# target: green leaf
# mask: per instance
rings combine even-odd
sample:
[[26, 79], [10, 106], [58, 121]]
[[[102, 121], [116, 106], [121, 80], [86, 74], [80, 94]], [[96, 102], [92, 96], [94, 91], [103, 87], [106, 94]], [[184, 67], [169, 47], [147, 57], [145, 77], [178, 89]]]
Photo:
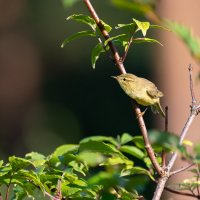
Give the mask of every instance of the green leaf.
[[123, 133], [120, 139], [120, 144], [123, 145], [131, 141], [132, 141], [133, 137], [129, 134], [127, 133]]
[[33, 163], [31, 161], [21, 158], [13, 156], [12, 156], [10, 157], [9, 158], [9, 162], [12, 168], [12, 170], [16, 172], [17, 171], [21, 169], [23, 169], [31, 165], [33, 166]]
[[121, 9], [124, 9], [132, 11], [133, 13], [137, 13], [145, 15], [149, 13], [152, 13], [153, 11], [153, 7], [154, 3], [153, 5], [151, 4], [143, 3], [134, 1], [126, 0], [111, 0], [112, 4]]
[[81, 151], [79, 152], [86, 151], [99, 152], [105, 154], [116, 154], [121, 155], [121, 153], [114, 147], [113, 146], [100, 141], [96, 141], [90, 140], [87, 142], [81, 142], [80, 145], [79, 149]]
[[149, 176], [152, 180], [156, 180], [154, 178], [149, 171], [141, 167], [133, 167], [132, 169], [124, 170], [122, 170], [121, 175], [122, 176], [127, 176], [139, 174], [143, 174]]
[[27, 180], [34, 183], [34, 185], [39, 187], [42, 192], [44, 192], [44, 187], [42, 183], [37, 175], [34, 171], [22, 170], [22, 169], [20, 170], [16, 173], [13, 175], [13, 179], [20, 180], [24, 180], [28, 181]]
[[119, 157], [117, 156], [113, 156], [115, 157], [108, 158], [104, 163], [100, 164], [100, 166], [107, 165], [124, 165], [125, 163], [127, 169], [128, 168], [129, 168], [133, 166], [133, 161], [129, 160], [126, 158]]
[[74, 194], [82, 190], [81, 188], [77, 187], [73, 187], [62, 184], [61, 187], [63, 197], [69, 197]]
[[112, 27], [106, 23], [102, 20], [101, 21], [101, 22], [103, 25], [105, 29], [108, 33], [112, 30]]
[[143, 149], [145, 149], [144, 141], [142, 136], [137, 136], [133, 137], [133, 140], [132, 140], [138, 148]]
[[76, 156], [72, 154], [68, 153], [65, 154], [60, 156], [58, 156], [58, 157], [62, 164], [67, 165], [68, 165], [69, 162], [76, 160]]
[[67, 145], [62, 145], [56, 148], [56, 149], [53, 153], [54, 156], [58, 156], [68, 153], [76, 153], [78, 150], [79, 145], [73, 144], [65, 144]]
[[161, 152], [163, 148], [167, 151], [171, 151], [176, 149], [179, 145], [179, 138], [178, 136], [171, 133], [166, 132], [162, 131], [152, 130], [150, 131], [149, 132], [149, 137], [150, 141], [153, 146], [154, 150]]
[[88, 25], [94, 30], [92, 31], [96, 30], [96, 24], [94, 20], [94, 19], [87, 15], [81, 14], [74, 14], [70, 16], [65, 19], [70, 20], [72, 19], [78, 22], [80, 22]]
[[134, 146], [124, 145], [120, 147], [120, 151], [127, 153], [133, 156], [138, 158], [139, 159], [143, 159], [145, 156], [144, 152], [142, 151], [138, 148]]
[[93, 69], [95, 69], [96, 61], [97, 61], [99, 57], [102, 52], [105, 52], [104, 48], [103, 48], [101, 43], [98, 43], [92, 50], [91, 61]]
[[104, 45], [107, 46], [108, 42], [111, 41], [116, 42], [120, 44], [123, 44], [124, 47], [125, 43], [126, 45], [130, 38], [127, 34], [121, 34], [113, 37], [111, 37], [104, 42]]
[[61, 163], [58, 163], [61, 161], [59, 157], [65, 154], [73, 154], [78, 152], [78, 149], [79, 145], [72, 144], [68, 144], [66, 145], [62, 145], [57, 148], [48, 158], [49, 164], [53, 166], [57, 166]]
[[137, 25], [134, 23], [131, 23], [127, 24], [119, 24], [114, 28], [119, 29], [120, 29], [124, 31], [125, 31], [126, 34], [130, 34], [132, 36], [135, 32], [137, 29]]
[[101, 153], [88, 151], [84, 151], [82, 152], [78, 155], [78, 159], [83, 162], [86, 162], [87, 165], [90, 166], [94, 167], [97, 166], [105, 160], [105, 155], [104, 157]]
[[62, 48], [67, 44], [72, 41], [81, 37], [86, 36], [96, 37], [96, 33], [94, 31], [90, 30], [84, 30], [86, 31], [81, 31], [74, 34], [66, 38], [61, 45], [61, 49]]
[[79, 162], [79, 163], [75, 161], [71, 161], [68, 165], [69, 167], [70, 165], [73, 169], [74, 170], [80, 173], [84, 176], [86, 176], [86, 172], [87, 170], [84, 164], [83, 164]]
[[166, 27], [158, 25], [150, 25], [150, 28], [161, 29], [165, 30], [166, 31], [172, 31]]
[[135, 38], [133, 39], [133, 43], [145, 43], [143, 42], [152, 43], [156, 43], [162, 46], [164, 45], [157, 40], [150, 38], [148, 38], [144, 37], [146, 38]]
[[118, 143], [116, 139], [112, 137], [102, 136], [92, 136], [90, 137], [85, 138], [79, 142], [82, 143], [83, 143], [91, 141], [106, 142], [108, 142], [116, 146], [118, 146]]
[[173, 22], [169, 20], [167, 21], [165, 21], [166, 26], [174, 32], [185, 44], [189, 50], [192, 55], [199, 61], [200, 61], [200, 38], [193, 34], [191, 29], [184, 25], [177, 22]]
[[136, 24], [138, 26], [138, 30], [141, 30], [144, 37], [145, 37], [148, 29], [149, 29], [150, 25], [150, 23], [148, 22], [142, 22], [133, 18], [133, 20]]
[[39, 153], [35, 152], [32, 152], [25, 155], [25, 157], [26, 159], [31, 161], [31, 162], [34, 166], [36, 168], [40, 166], [43, 166], [46, 161], [46, 160], [45, 156]]
[[0, 168], [1, 168], [4, 162], [3, 160], [0, 160]]
[[65, 8], [67, 8], [71, 7], [76, 3], [82, 0], [61, 0], [62, 3]]

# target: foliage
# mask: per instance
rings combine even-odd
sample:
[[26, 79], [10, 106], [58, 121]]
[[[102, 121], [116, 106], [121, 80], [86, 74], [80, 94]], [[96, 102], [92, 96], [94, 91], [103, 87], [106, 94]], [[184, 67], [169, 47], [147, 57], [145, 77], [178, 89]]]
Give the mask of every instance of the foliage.
[[[67, 44], [75, 39], [77, 39], [81, 37], [86, 36], [97, 37], [98, 41], [97, 45], [92, 49], [92, 53], [91, 58], [92, 67], [95, 68], [96, 63], [101, 53], [105, 53], [109, 50], [109, 46], [108, 45], [109, 41], [113, 41], [115, 43], [114, 44], [122, 46], [126, 52], [128, 50], [131, 44], [138, 43], [157, 43], [161, 45], [163, 45], [158, 41], [156, 40], [151, 38], [147, 38], [146, 35], [148, 30], [154, 28], [163, 28], [165, 27], [154, 25], [152, 25], [148, 22], [142, 22], [133, 18], [131, 23], [125, 24], [118, 24], [115, 28], [122, 31], [122, 33], [118, 35], [111, 37], [108, 39], [103, 43], [100, 35], [100, 31], [99, 28], [93, 19], [89, 16], [81, 14], [74, 14], [70, 16], [66, 19], [68, 20], [72, 19], [78, 22], [80, 22], [89, 26], [90, 30], [86, 30], [78, 32], [66, 38], [63, 42], [61, 46], [62, 48]], [[106, 23], [101, 20], [101, 22], [108, 33], [112, 32], [112, 27]], [[142, 34], [142, 38], [138, 36], [135, 34], [139, 32], [143, 33]]]
[[[58, 147], [51, 155], [45, 156], [39, 153], [33, 152], [26, 154], [24, 158], [21, 158], [13, 156], [9, 157], [8, 163], [0, 162], [0, 185], [14, 188], [12, 199], [22, 199], [27, 196], [30, 198], [34, 199], [35, 191], [40, 191], [43, 195], [56, 196], [61, 191], [63, 198], [78, 199], [100, 199], [108, 195], [114, 199], [127, 199], [138, 199], [137, 187], [137, 183], [134, 179], [135, 176], [140, 175], [144, 178], [144, 184], [148, 183], [150, 179], [154, 180], [154, 176], [153, 171], [150, 172], [148, 167], [145, 163], [146, 153], [142, 147], [142, 149], [136, 146], [133, 146], [135, 137], [132, 136], [127, 133], [125, 133], [120, 137], [115, 138], [103, 136], [96, 136], [83, 139], [78, 145], [69, 144]], [[137, 158], [143, 162], [143, 167], [135, 165], [132, 158]], [[135, 188], [129, 189], [134, 182]], [[100, 169], [95, 172], [94, 169], [98, 167]]]

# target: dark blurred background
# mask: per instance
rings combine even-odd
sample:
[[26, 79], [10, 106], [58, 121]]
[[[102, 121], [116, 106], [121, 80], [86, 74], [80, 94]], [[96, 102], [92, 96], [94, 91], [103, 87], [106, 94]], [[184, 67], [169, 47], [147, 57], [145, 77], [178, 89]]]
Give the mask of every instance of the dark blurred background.
[[[97, 63], [95, 71], [91, 66], [90, 57], [92, 47], [97, 44], [97, 40], [93, 38], [87, 38], [79, 39], [69, 44], [63, 49], [60, 48], [62, 41], [68, 36], [78, 31], [87, 29], [88, 27], [73, 21], [66, 21], [66, 17], [75, 13], [89, 14], [83, 2], [79, 2], [72, 7], [66, 7], [61, 0], [17, 0], [13, 1], [9, 0], [3, 0], [0, 4], [0, 27], [1, 31], [0, 40], [0, 133], [1, 137], [0, 144], [0, 157], [5, 158], [9, 155], [14, 154], [20, 156], [29, 151], [36, 151], [45, 154], [49, 154], [58, 146], [65, 143], [77, 143], [81, 138], [92, 135], [99, 135], [116, 136], [124, 132], [128, 132], [132, 134], [138, 134], [137, 121], [134, 115], [128, 98], [122, 91], [116, 82], [111, 76], [119, 73], [117, 69], [107, 55], [102, 56]], [[130, 51], [125, 64], [128, 72], [134, 73], [148, 78], [154, 69], [148, 67], [151, 62], [153, 49], [162, 47], [155, 45], [144, 44], [146, 45], [136, 45]], [[136, 16], [131, 12], [118, 9], [113, 6], [110, 1], [97, 0], [93, 1], [94, 5], [102, 19], [113, 27], [118, 23], [129, 23], [134, 16], [142, 20], [140, 16]], [[148, 129], [153, 126], [152, 122], [148, 124]], [[148, 118], [150, 112], [148, 111], [144, 118]]]

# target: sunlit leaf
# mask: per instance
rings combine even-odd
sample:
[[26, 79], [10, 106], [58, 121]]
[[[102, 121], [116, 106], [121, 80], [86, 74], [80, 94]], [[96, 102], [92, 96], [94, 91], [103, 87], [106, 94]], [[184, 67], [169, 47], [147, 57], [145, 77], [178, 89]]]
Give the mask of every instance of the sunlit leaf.
[[150, 24], [149, 22], [142, 22], [133, 18], [133, 20], [136, 24], [138, 26], [138, 30], [141, 30], [142, 33], [145, 38], [148, 28], [149, 30]]
[[105, 160], [105, 158], [101, 153], [88, 151], [84, 151], [80, 153], [79, 152], [78, 159], [82, 161], [82, 162], [86, 162], [88, 166], [92, 166], [93, 167], [97, 166]]
[[145, 38], [147, 37], [143, 38], [135, 38], [133, 39], [133, 43], [156, 43], [162, 46], [163, 46], [162, 43], [161, 43], [157, 40], [150, 38]]
[[99, 152], [105, 154], [114, 154], [123, 155], [117, 150], [118, 149], [113, 146], [100, 141], [96, 141], [90, 140], [86, 142], [81, 142], [80, 145], [79, 150], [80, 152], [85, 151]]
[[131, 137], [131, 135], [127, 133], [123, 133], [120, 139], [120, 144], [123, 145], [127, 143], [132, 141], [133, 137], [132, 135]]
[[38, 167], [42, 165], [46, 162], [46, 160], [45, 156], [39, 153], [35, 152], [32, 152], [27, 154], [26, 153], [25, 157], [28, 161], [29, 159], [35, 167]]
[[83, 143], [91, 141], [106, 142], [108, 142], [116, 146], [118, 145], [118, 143], [116, 139], [112, 137], [102, 136], [90, 136], [92, 137], [87, 137], [81, 140], [80, 143]]
[[13, 156], [12, 156], [10, 157], [9, 158], [9, 162], [14, 172], [15, 171], [19, 171], [17, 170], [23, 169], [31, 165], [32, 167], [33, 165], [34, 164], [30, 161], [26, 159]]
[[106, 165], [124, 165], [128, 166], [125, 168], [129, 168], [133, 166], [133, 161], [129, 160], [126, 158], [119, 157], [115, 156], [117, 157], [112, 157], [107, 159], [104, 163], [101, 164], [101, 166]]
[[106, 23], [102, 20], [101, 21], [101, 22], [103, 25], [105, 29], [108, 33], [112, 30], [112, 27]]
[[86, 31], [81, 31], [74, 34], [66, 38], [61, 45], [61, 49], [62, 48], [67, 44], [72, 41], [81, 37], [86, 36], [96, 37], [96, 33], [94, 31], [90, 30], [84, 30]]

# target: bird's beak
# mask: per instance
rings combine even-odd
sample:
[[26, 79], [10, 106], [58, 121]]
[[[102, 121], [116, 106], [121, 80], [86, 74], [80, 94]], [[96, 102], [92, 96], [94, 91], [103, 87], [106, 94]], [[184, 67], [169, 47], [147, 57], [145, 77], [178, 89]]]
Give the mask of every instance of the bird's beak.
[[117, 76], [111, 76], [112, 78], [117, 79]]

